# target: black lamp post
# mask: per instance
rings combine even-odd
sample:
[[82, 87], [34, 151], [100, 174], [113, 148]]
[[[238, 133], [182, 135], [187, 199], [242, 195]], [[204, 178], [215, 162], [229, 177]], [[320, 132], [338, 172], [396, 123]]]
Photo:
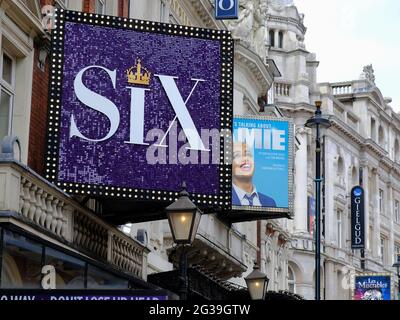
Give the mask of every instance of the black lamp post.
[[397, 261], [392, 265], [397, 269], [398, 283], [398, 298], [400, 301], [400, 254], [397, 254]]
[[320, 276], [321, 254], [320, 250], [321, 234], [321, 190], [321, 181], [322, 183], [321, 174], [321, 140], [320, 142], [321, 129], [326, 129], [330, 127], [330, 123], [329, 119], [323, 116], [320, 108], [321, 108], [322, 101], [316, 101], [315, 105], [317, 109], [314, 116], [306, 121], [305, 126], [311, 128], [316, 128], [316, 147], [315, 151], [316, 155], [316, 174], [315, 178], [316, 196], [316, 203], [315, 201], [316, 208], [315, 227], [316, 225], [315, 236], [316, 253], [315, 256], [315, 276], [316, 274], [315, 283], [315, 300], [320, 300], [320, 285], [321, 281]]
[[189, 198], [189, 194], [186, 190], [186, 184], [183, 182], [182, 190], [179, 194], [179, 198], [173, 203], [166, 208], [166, 211], [170, 227], [174, 241], [176, 244], [181, 246], [181, 254], [179, 262], [180, 296], [180, 300], [186, 300], [188, 291], [187, 264], [187, 258], [186, 245], [190, 245], [194, 240], [200, 221], [202, 212], [200, 210]]
[[268, 285], [269, 281], [268, 277], [264, 274], [265, 273], [260, 272], [259, 267], [255, 261], [255, 263], [253, 269], [253, 270], [245, 279], [248, 289], [250, 295], [252, 300], [264, 300]]

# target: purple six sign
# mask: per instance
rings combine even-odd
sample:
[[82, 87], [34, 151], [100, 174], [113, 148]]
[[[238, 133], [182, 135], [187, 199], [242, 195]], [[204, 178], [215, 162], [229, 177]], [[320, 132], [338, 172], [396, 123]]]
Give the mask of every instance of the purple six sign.
[[[214, 130], [220, 133], [232, 126], [232, 104], [233, 42], [229, 32], [158, 23], [60, 10], [57, 14], [57, 23], [52, 35], [52, 63], [50, 99], [48, 119], [48, 146], [46, 156], [46, 177], [68, 193], [88, 194], [92, 196], [170, 201], [174, 200], [183, 180], [187, 183], [189, 192], [197, 203], [217, 205], [221, 208], [230, 208], [230, 177], [231, 169], [224, 156], [229, 150], [224, 149], [220, 134], [215, 139], [202, 133]], [[209, 153], [217, 148], [218, 162], [195, 162], [193, 155], [210, 159]]]

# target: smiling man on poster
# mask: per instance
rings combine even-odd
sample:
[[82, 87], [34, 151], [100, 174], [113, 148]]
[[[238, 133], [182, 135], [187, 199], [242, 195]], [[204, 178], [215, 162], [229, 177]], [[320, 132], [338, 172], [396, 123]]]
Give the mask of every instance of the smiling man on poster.
[[275, 200], [270, 197], [258, 192], [256, 186], [254, 185], [253, 178], [255, 171], [255, 164], [253, 154], [250, 147], [244, 143], [240, 142], [235, 142], [233, 146], [233, 177], [232, 184], [233, 182], [232, 195], [232, 204], [238, 206], [242, 205], [253, 206], [272, 207], [276, 207]]
[[293, 127], [288, 119], [275, 119], [267, 117], [257, 117], [256, 116], [235, 116], [233, 121], [232, 184], [232, 208], [235, 210], [258, 211], [269, 211], [286, 213], [292, 210], [291, 195], [292, 176], [290, 173], [292, 169], [290, 159], [292, 156], [292, 147], [291, 140]]

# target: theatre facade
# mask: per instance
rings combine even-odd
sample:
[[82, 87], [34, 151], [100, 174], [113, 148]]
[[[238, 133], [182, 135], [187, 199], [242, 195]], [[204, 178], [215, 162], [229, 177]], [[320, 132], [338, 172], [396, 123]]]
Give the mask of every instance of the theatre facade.
[[[74, 1], [19, 1], [4, 0], [0, 8], [1, 67], [0, 160], [0, 287], [8, 297], [16, 296], [14, 290], [23, 289], [39, 295], [45, 290], [67, 290], [76, 296], [113, 292], [114, 299], [178, 299], [178, 268], [180, 253], [174, 244], [164, 209], [175, 200], [184, 180], [193, 201], [203, 212], [198, 232], [188, 251], [189, 297], [200, 299], [249, 298], [244, 279], [253, 269], [254, 262], [261, 263], [261, 271], [266, 271], [260, 256], [265, 255], [263, 237], [268, 235], [276, 257], [287, 254], [288, 234], [283, 230], [274, 232], [258, 219], [287, 218], [292, 215], [292, 148], [293, 129], [290, 120], [281, 119], [275, 132], [264, 126], [272, 144], [265, 144], [269, 150], [282, 153], [283, 189], [290, 190], [289, 195], [273, 195], [274, 190], [265, 189], [271, 199], [264, 210], [252, 211], [250, 202], [237, 204], [237, 211], [231, 211], [232, 175], [229, 145], [210, 140], [219, 160], [204, 167], [163, 164], [150, 169], [123, 156], [130, 147], [146, 145], [145, 137], [151, 125], [161, 126], [176, 118], [181, 123], [187, 140], [183, 142], [200, 153], [208, 150], [196, 128], [219, 129], [219, 135], [232, 128], [233, 115], [259, 117], [249, 121], [272, 121], [277, 116], [264, 110], [266, 98], [274, 80], [280, 73], [273, 60], [266, 58], [266, 11], [259, 11], [259, 20], [248, 29], [249, 41], [237, 37], [244, 25], [215, 19], [212, 1], [123, 1], [78, 0]], [[286, 270], [272, 277], [275, 291], [288, 289]], [[139, 148], [136, 157], [143, 160], [147, 153]], [[102, 167], [91, 166], [93, 159], [100, 160]], [[104, 140], [108, 141], [99, 149], [93, 145]], [[166, 50], [151, 51], [156, 44]], [[178, 162], [188, 158], [178, 154]], [[161, 110], [166, 104], [173, 108]], [[174, 130], [171, 124], [166, 133]], [[287, 294], [285, 298], [298, 298]], [[79, 102], [87, 107], [79, 108]]]

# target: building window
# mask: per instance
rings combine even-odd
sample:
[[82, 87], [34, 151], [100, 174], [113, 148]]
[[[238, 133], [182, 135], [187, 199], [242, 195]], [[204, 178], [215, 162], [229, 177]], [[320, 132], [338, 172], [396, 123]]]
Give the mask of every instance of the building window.
[[395, 243], [394, 248], [394, 262], [398, 261], [397, 260], [397, 256], [400, 255], [400, 243]]
[[338, 211], [337, 214], [337, 244], [338, 248], [342, 248], [343, 243], [342, 238], [343, 238], [342, 225], [342, 211]]
[[352, 182], [353, 186], [357, 186], [359, 184], [359, 180], [358, 171], [356, 167], [353, 167], [352, 170]]
[[87, 288], [90, 289], [128, 289], [129, 284], [127, 279], [121, 278], [105, 271], [101, 269], [89, 264], [87, 274]]
[[386, 257], [386, 239], [383, 237], [381, 237], [380, 250], [381, 259], [384, 266], [385, 265], [387, 264]]
[[1, 77], [0, 84], [0, 143], [5, 135], [11, 135], [12, 129], [12, 124], [13, 104], [15, 92], [15, 60], [9, 55], [4, 52], [1, 53], [0, 70]]
[[283, 33], [281, 30], [279, 33], [279, 48], [283, 48]]
[[1, 288], [10, 288], [30, 289], [34, 288], [41, 289], [42, 252], [42, 245], [21, 235], [5, 230], [4, 233], [4, 250], [0, 253], [3, 257], [1, 275]]
[[384, 191], [381, 189], [379, 189], [379, 210], [380, 214], [383, 214], [384, 209], [383, 207], [384, 195]]
[[399, 201], [397, 200], [395, 200], [394, 205], [394, 218], [396, 222], [400, 222], [400, 218], [399, 213], [400, 215], [399, 208]]
[[134, 279], [125, 278], [121, 273], [121, 276], [110, 271], [93, 265], [84, 260], [67, 254], [53, 248], [47, 247], [39, 242], [9, 230], [3, 229], [4, 235], [2, 244], [0, 241], [0, 289], [42, 289], [42, 269], [44, 265], [50, 265], [54, 267], [56, 272], [56, 289], [126, 289], [135, 287]]
[[275, 32], [274, 30], [270, 30], [269, 33], [270, 46], [273, 47], [275, 46]]
[[95, 3], [95, 13], [98, 14], [105, 14], [105, 0], [96, 0]]
[[378, 135], [378, 141], [380, 146], [384, 148], [385, 148], [385, 143], [386, 145], [385, 139], [385, 135], [384, 130], [382, 126], [379, 126]]
[[56, 289], [84, 289], [84, 278], [85, 262], [76, 258], [72, 257], [52, 248], [46, 248], [45, 251], [46, 261], [46, 265], [51, 265], [55, 268], [57, 277], [56, 278]]
[[399, 162], [400, 160], [400, 148], [398, 139], [396, 139], [394, 147], [394, 160], [395, 162]]
[[374, 118], [371, 118], [371, 139], [376, 140], [376, 122]]
[[292, 293], [296, 293], [296, 281], [294, 273], [291, 267], [288, 266], [288, 291]]

